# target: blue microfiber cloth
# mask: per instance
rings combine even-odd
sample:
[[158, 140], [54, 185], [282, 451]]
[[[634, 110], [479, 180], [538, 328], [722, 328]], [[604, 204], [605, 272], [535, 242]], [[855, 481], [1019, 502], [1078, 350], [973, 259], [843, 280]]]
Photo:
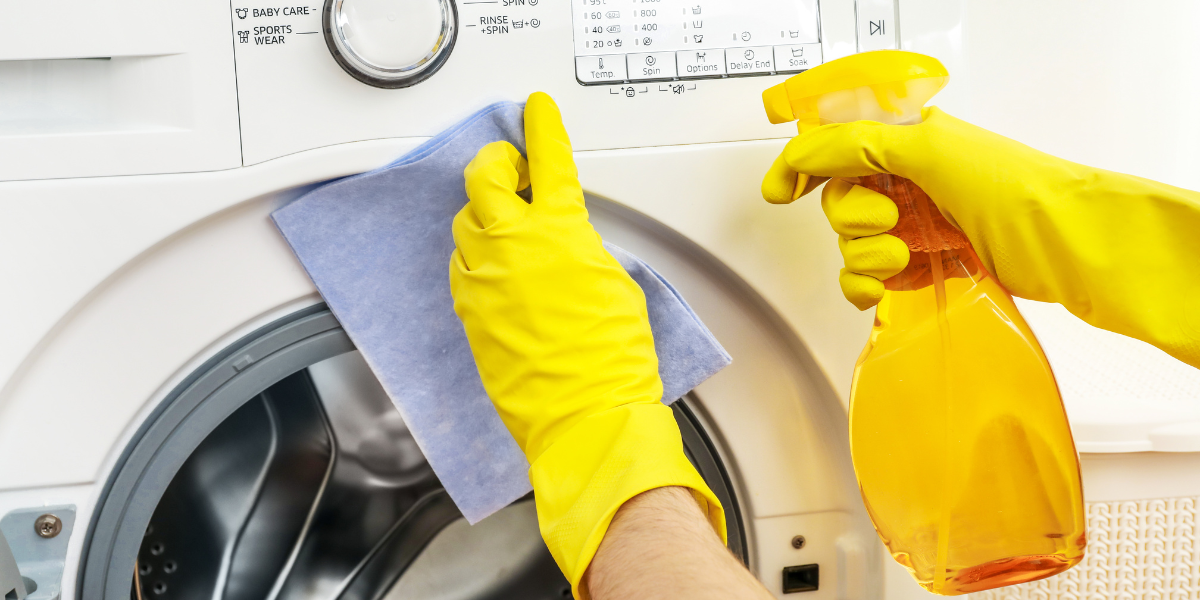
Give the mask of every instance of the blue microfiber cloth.
[[[487, 107], [382, 169], [335, 181], [312, 191], [272, 214], [275, 223], [400, 412], [436, 474], [467, 520], [474, 524], [529, 492], [528, 463], [484, 392], [462, 325], [455, 313], [447, 275], [454, 244], [451, 233], [452, 218], [466, 203], [463, 170], [480, 148], [493, 141], [507, 140], [524, 152], [523, 105], [500, 103]], [[608, 244], [604, 245], [644, 290], [664, 387], [664, 402], [674, 401], [730, 363], [730, 357], [672, 286], [648, 265], [621, 249]]]

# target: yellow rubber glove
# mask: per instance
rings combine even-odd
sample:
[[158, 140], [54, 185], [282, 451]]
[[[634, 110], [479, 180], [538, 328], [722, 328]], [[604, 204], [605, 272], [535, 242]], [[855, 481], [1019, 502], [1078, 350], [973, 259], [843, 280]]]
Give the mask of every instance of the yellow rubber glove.
[[[547, 94], [534, 93], [525, 107], [525, 126], [529, 163], [507, 142], [492, 143], [482, 149], [464, 171], [469, 204], [455, 217], [452, 230], [457, 248], [449, 264], [451, 289], [485, 388], [500, 415], [529, 460], [541, 532], [555, 560], [572, 585], [577, 599], [587, 596], [578, 586], [617, 509], [630, 498], [650, 489], [669, 486], [689, 487], [723, 539], [726, 525], [721, 505], [683, 453], [681, 436], [671, 410], [660, 401], [663, 393], [644, 294], [603, 245], [590, 223], [569, 142], [557, 107]], [[532, 201], [527, 203], [516, 193], [532, 184]]]
[[[889, 172], [912, 180], [926, 191], [949, 221], [964, 231], [988, 270], [1015, 296], [1060, 304], [1092, 325], [1149, 342], [1187, 363], [1200, 368], [1200, 193], [1064, 161], [929, 108], [921, 125], [894, 126], [864, 121], [818, 127], [792, 139], [763, 182], [764, 198], [775, 203], [791, 202], [798, 173], [813, 177], [801, 187], [810, 192], [825, 177], [853, 177]], [[896, 223], [896, 208], [887, 197], [844, 182], [831, 182], [824, 190], [822, 206], [841, 239], [846, 268], [841, 279], [844, 294], [862, 310], [875, 304], [883, 292], [881, 280], [897, 273], [908, 263], [907, 249], [901, 241], [884, 233]]]

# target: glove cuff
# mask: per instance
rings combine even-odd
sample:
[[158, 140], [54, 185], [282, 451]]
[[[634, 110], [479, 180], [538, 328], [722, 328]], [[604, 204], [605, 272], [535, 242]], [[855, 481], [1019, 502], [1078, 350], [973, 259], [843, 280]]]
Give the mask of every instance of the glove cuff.
[[658, 402], [622, 406], [588, 417], [562, 436], [533, 463], [530, 470], [542, 536], [556, 562], [571, 584], [575, 599], [587, 600], [586, 592], [579, 589], [579, 584], [618, 509], [628, 500], [651, 489], [676, 486], [690, 489], [723, 543], [727, 542], [725, 514], [718, 500], [685, 456], [680, 433], [670, 408]]

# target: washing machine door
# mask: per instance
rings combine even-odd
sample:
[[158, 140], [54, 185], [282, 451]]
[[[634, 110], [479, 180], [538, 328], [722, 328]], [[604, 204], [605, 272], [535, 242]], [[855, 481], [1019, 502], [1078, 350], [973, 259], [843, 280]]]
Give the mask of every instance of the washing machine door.
[[[429, 466], [400, 415], [332, 315], [321, 305], [287, 316], [247, 336], [205, 365], [147, 420], [111, 478], [97, 511], [83, 575], [82, 598], [263, 600], [556, 599], [570, 597], [570, 589], [540, 537], [532, 495], [474, 526], [467, 524]], [[674, 406], [688, 454], [730, 512], [728, 533], [733, 553], [743, 556], [745, 544], [739, 510], [719, 454], [685, 399]]]

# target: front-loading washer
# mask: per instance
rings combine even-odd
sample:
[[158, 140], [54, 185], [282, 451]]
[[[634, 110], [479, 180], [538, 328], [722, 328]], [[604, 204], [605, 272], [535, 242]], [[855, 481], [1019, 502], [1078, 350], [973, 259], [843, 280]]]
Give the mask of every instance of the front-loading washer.
[[[471, 528], [461, 522], [267, 215], [315, 185], [386, 164], [492, 100], [519, 100], [535, 89], [550, 92], [562, 107], [593, 218], [601, 234], [645, 259], [675, 284], [734, 357], [734, 364], [689, 395], [676, 411], [692, 458], [714, 488], [724, 489], [732, 519], [731, 548], [777, 597], [906, 598], [924, 594], [886, 557], [863, 512], [852, 478], [845, 432], [845, 403], [853, 364], [871, 324], [840, 297], [835, 275], [841, 262], [816, 201], [781, 209], [759, 199], [758, 180], [795, 129], [765, 123], [759, 93], [788, 74], [852, 52], [897, 47], [936, 55], [955, 76], [937, 103], [951, 112], [1070, 158], [1194, 187], [1194, 83], [1172, 67], [1200, 57], [1186, 30], [1197, 8], [1180, 0], [1149, 10], [1111, 5], [1076, 15], [1066, 4], [1025, 2], [1013, 7], [923, 0], [50, 0], [6, 6], [0, 20], [0, 525], [35, 599], [173, 597], [361, 598], [561, 597], [561, 582], [545, 560], [527, 502]], [[1174, 453], [1084, 455], [1090, 515], [1134, 514], [1134, 522], [1187, 521], [1195, 505], [1182, 500], [1199, 492], [1162, 483], [1194, 470], [1190, 445], [1162, 446]], [[1135, 385], [1148, 363], [1122, 363], [1124, 349], [1087, 345], [1111, 359], [1103, 373], [1087, 371], [1095, 356], [1052, 351], [1068, 318], [1023, 304], [1058, 371]], [[1111, 517], [1113, 560], [1154, 560], [1159, 528], [1140, 527], [1134, 550], [1119, 538], [1129, 518]], [[1113, 414], [1083, 388], [1067, 405], [1084, 441]], [[1200, 569], [1200, 558], [1176, 551], [1171, 574], [1142, 573], [1139, 591], [1174, 587]], [[1106, 132], [1113, 147], [1101, 153], [1094, 124], [1160, 99], [1153, 114], [1137, 112], [1161, 131], [1118, 119]], [[1102, 562], [1087, 568], [1117, 583], [1082, 588], [1112, 598], [1132, 589]], [[1003, 592], [1031, 597], [1081, 589], [1077, 583], [1047, 583]], [[1101, 439], [1080, 449], [1116, 453], [1161, 449], [1150, 442], [1115, 447]], [[1142, 473], [1138, 490], [1120, 489], [1113, 465]], [[1185, 526], [1171, 526], [1169, 544], [1189, 545], [1196, 538]], [[1188, 392], [1166, 413], [1188, 417], [1196, 401]], [[1166, 378], [1187, 384], [1187, 375], [1165, 368]]]
[[[763, 291], [779, 283], [763, 260], [768, 237], [809, 231], [813, 271], [834, 258], [810, 209], [781, 219], [763, 204], [742, 203], [787, 133], [762, 119], [757, 93], [787, 75], [858, 47], [854, 4], [788, 0], [617, 3], [609, 2], [423, 0], [196, 3], [125, 0], [112, 6], [59, 0], [15, 7], [0, 26], [0, 192], [7, 250], [19, 259], [5, 263], [7, 334], [0, 353], [0, 508], [19, 566], [36, 577], [30, 597], [426, 598], [561, 597], [565, 588], [538, 539], [528, 501], [471, 528], [462, 523], [404, 428], [268, 218], [270, 212], [322, 182], [381, 166], [489, 102], [547, 90], [563, 106], [595, 225], [605, 237], [646, 259], [678, 287], [736, 360], [675, 409], [691, 457], [730, 510], [730, 548], [775, 591], [843, 599], [880, 596], [883, 558], [855, 491], [846, 443], [844, 409], [826, 368], [847, 370], [859, 342], [836, 331], [836, 320], [863, 323], [826, 285], [807, 290], [795, 310], [782, 311]], [[20, 537], [41, 518], [70, 523], [52, 538]], [[37, 571], [28, 566], [39, 539], [56, 540]], [[894, 6], [875, 16], [896, 44]]]

